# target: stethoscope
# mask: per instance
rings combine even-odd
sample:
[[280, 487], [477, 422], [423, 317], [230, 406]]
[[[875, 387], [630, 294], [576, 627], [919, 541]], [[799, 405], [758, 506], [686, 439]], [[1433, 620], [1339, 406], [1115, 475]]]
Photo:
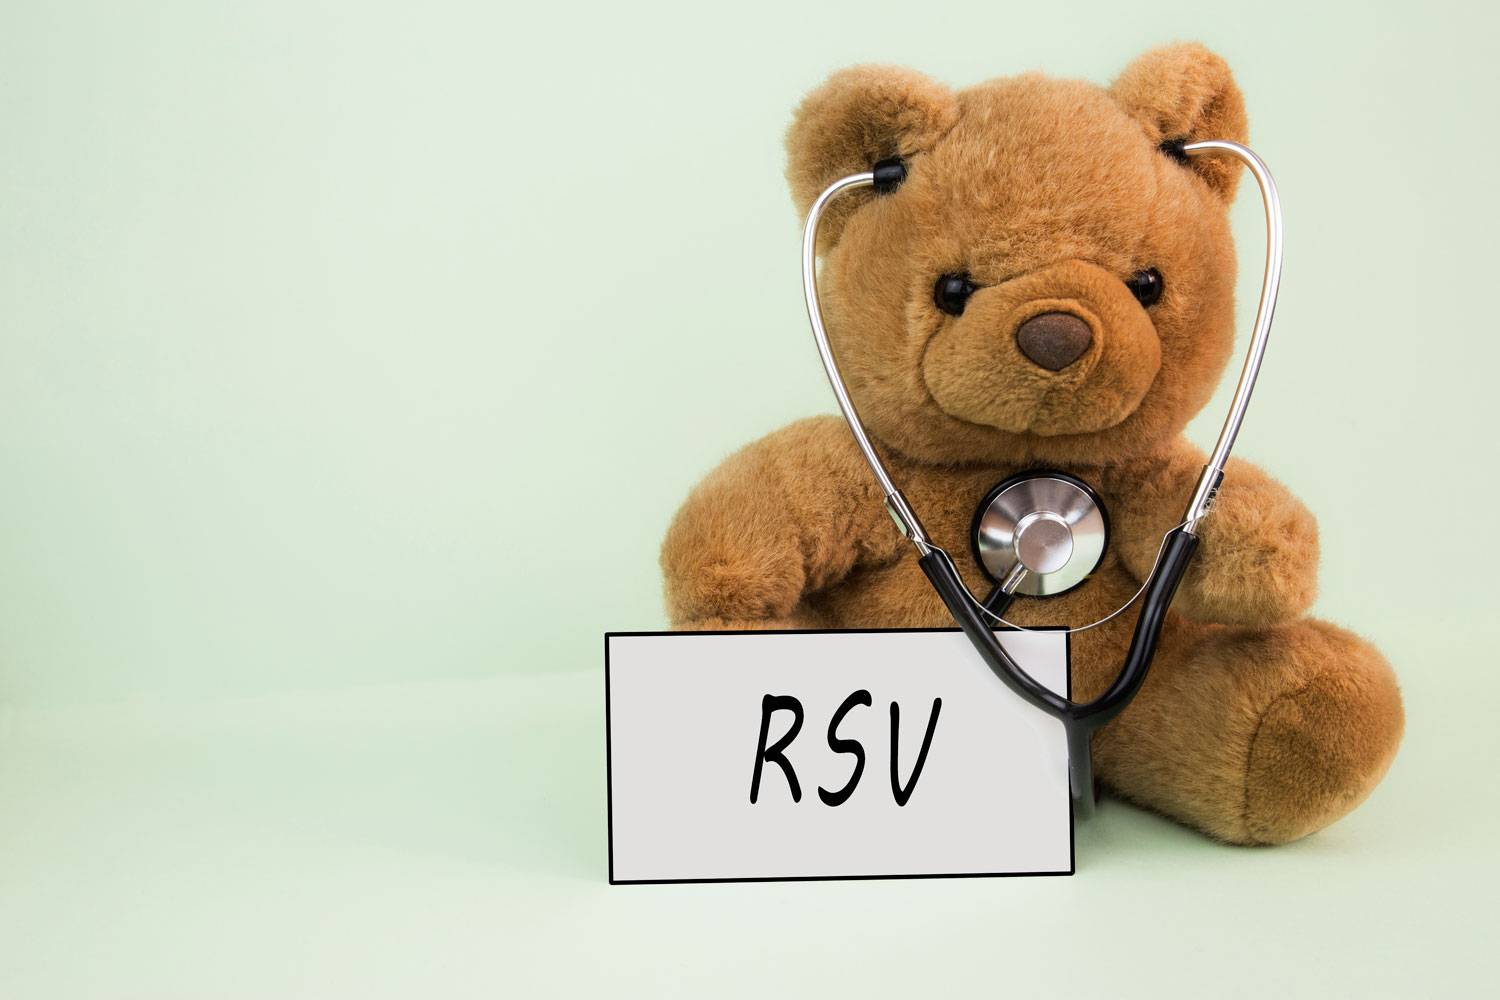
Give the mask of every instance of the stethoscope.
[[916, 513], [895, 484], [864, 429], [833, 356], [824, 325], [817, 291], [816, 252], [819, 225], [827, 205], [841, 194], [866, 187], [888, 195], [906, 178], [902, 159], [880, 161], [872, 170], [837, 179], [820, 194], [809, 211], [802, 242], [802, 271], [806, 307], [821, 359], [841, 412], [859, 448], [884, 493], [885, 506], [900, 531], [919, 553], [919, 564], [957, 624], [993, 673], [1022, 699], [1061, 721], [1067, 736], [1070, 787], [1076, 814], [1085, 818], [1093, 814], [1095, 798], [1090, 736], [1124, 709], [1142, 686], [1151, 664], [1170, 603], [1198, 545], [1197, 526], [1210, 511], [1263, 361], [1277, 298], [1283, 250], [1281, 209], [1275, 185], [1263, 161], [1246, 146], [1225, 139], [1171, 144], [1170, 153], [1186, 157], [1226, 153], [1239, 159], [1254, 176], [1263, 202], [1267, 233], [1264, 277], [1250, 344], [1227, 417], [1181, 522], [1165, 534], [1150, 574], [1137, 592], [1110, 615], [1067, 632], [1085, 631], [1116, 617], [1137, 600], [1143, 601], [1125, 662], [1107, 691], [1091, 701], [1079, 704], [1038, 683], [1003, 649], [986, 620], [1017, 629], [1002, 616], [1016, 594], [1051, 595], [1080, 584], [1101, 560], [1107, 536], [1107, 521], [1100, 498], [1084, 482], [1055, 471], [1031, 471], [1009, 478], [991, 490], [981, 503], [971, 532], [976, 554], [997, 586], [982, 602], [967, 589], [948, 553], [928, 538]]

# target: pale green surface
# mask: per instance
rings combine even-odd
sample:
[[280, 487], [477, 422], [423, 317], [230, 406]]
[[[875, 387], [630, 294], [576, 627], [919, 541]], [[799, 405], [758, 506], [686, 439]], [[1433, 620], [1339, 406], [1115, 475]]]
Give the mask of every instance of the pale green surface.
[[[0, 575], [0, 996], [496, 995], [517, 982], [547, 991], [765, 995], [765, 986], [1032, 992], [1038, 967], [1076, 958], [1085, 994], [1105, 991], [1115, 959], [1139, 962], [1123, 984], [1139, 996], [1275, 987], [1316, 996], [1339, 984], [1390, 994], [1474, 990], [1493, 921], [1496, 753], [1495, 563], [1494, 321], [1496, 14], [1476, 4], [898, 3], [568, 7], [563, 4], [57, 3], [0, 6]], [[679, 499], [727, 450], [830, 402], [804, 327], [779, 138], [795, 100], [833, 68], [865, 59], [910, 63], [958, 84], [1033, 67], [1107, 81], [1141, 48], [1177, 37], [1201, 37], [1229, 58], [1249, 96], [1255, 144], [1276, 171], [1288, 210], [1288, 269], [1274, 346], [1239, 453], [1268, 465], [1323, 517], [1323, 614], [1374, 637], [1403, 676], [1411, 731], [1392, 775], [1365, 809], [1312, 841], [1282, 851], [1232, 851], [1118, 806], [1080, 834], [1078, 879], [610, 890], [603, 883], [600, 631], [661, 626], [655, 547]], [[1246, 266], [1245, 321], [1259, 246], [1258, 209], [1248, 195], [1236, 210]]]
[[[0, 781], [6, 816], [0, 835], [0, 996], [22, 998], [669, 996], [683, 997], [1033, 995], [1108, 996], [1453, 996], [1480, 989], [1494, 931], [1493, 799], [1464, 784], [1466, 770], [1496, 754], [1493, 726], [1451, 732], [1440, 702], [1413, 690], [1413, 725], [1404, 759], [1366, 807], [1318, 837], [1282, 849], [1235, 850], [1111, 801], [1078, 832], [1076, 877], [676, 886], [606, 886], [601, 677], [589, 670], [194, 703], [33, 710], [9, 716]], [[1395, 644], [1391, 652], [1418, 656], [1417, 644]]]

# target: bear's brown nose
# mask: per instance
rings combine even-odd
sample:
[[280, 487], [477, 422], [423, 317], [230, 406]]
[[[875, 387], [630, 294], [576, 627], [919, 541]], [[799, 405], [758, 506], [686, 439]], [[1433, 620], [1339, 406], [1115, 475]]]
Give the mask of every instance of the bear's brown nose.
[[1060, 371], [1079, 359], [1091, 346], [1092, 334], [1089, 324], [1074, 314], [1059, 312], [1047, 312], [1035, 316], [1022, 323], [1016, 331], [1016, 337], [1019, 348], [1026, 357], [1038, 365], [1051, 371]]

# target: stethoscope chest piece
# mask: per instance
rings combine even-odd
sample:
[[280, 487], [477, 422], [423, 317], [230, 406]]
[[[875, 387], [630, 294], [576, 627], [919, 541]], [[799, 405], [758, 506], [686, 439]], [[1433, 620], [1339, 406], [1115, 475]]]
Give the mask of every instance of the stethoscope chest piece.
[[1108, 539], [1108, 521], [1102, 501], [1088, 485], [1073, 476], [1053, 471], [1028, 471], [1006, 479], [988, 492], [975, 514], [971, 536], [975, 554], [986, 572], [997, 584], [1008, 579], [1022, 567], [1026, 570], [1013, 592], [1029, 596], [1059, 595], [1079, 585], [1100, 565]]

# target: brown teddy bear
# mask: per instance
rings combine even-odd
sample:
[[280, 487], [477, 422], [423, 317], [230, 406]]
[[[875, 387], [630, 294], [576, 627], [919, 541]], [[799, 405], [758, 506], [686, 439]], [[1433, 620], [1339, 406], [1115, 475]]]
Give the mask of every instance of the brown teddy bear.
[[[1172, 156], [1174, 141], [1248, 138], [1243, 99], [1224, 61], [1199, 45], [1172, 45], [1141, 56], [1108, 89], [1029, 73], [956, 92], [911, 70], [865, 66], [839, 72], [801, 104], [787, 136], [789, 185], [803, 214], [829, 182], [899, 156], [908, 176], [893, 194], [851, 194], [833, 203], [822, 227], [820, 286], [832, 344], [861, 417], [934, 541], [950, 551], [975, 594], [992, 586], [969, 549], [975, 507], [995, 484], [1019, 471], [1046, 466], [1092, 484], [1110, 515], [1109, 547], [1083, 585], [1050, 599], [1019, 599], [1007, 616], [1023, 625], [1088, 623], [1121, 605], [1149, 573], [1164, 533], [1178, 522], [1206, 457], [1182, 438], [1184, 425], [1209, 399], [1233, 349], [1235, 260], [1228, 220], [1239, 168], [1230, 158]], [[1328, 824], [1363, 800], [1391, 764], [1404, 725], [1401, 701], [1390, 666], [1358, 636], [1304, 615], [1315, 596], [1318, 530], [1309, 511], [1274, 479], [1245, 462], [1231, 461], [1191, 569], [1178, 592], [1151, 674], [1131, 707], [1094, 737], [1095, 772], [1108, 790], [1228, 841], [1257, 845], [1295, 840]], [[661, 553], [673, 626], [685, 629], [939, 627], [953, 624], [884, 509], [880, 492], [841, 419], [820, 416], [794, 423], [733, 455], [694, 490], [674, 520]], [[1113, 678], [1131, 636], [1133, 614], [1074, 637], [1074, 698], [1094, 698]]]

